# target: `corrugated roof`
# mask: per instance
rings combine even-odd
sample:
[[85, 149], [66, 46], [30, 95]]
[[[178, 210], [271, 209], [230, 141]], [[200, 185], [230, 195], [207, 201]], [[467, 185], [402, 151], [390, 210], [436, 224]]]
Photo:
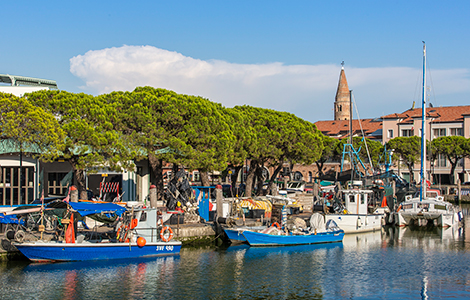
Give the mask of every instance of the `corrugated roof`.
[[4, 74], [0, 74], [0, 82], [6, 83], [11, 85], [12, 86], [41, 86], [48, 87], [54, 89], [58, 89], [56, 81], [52, 80], [35, 78], [31, 77], [20, 76]]
[[[5, 140], [0, 140], [0, 154], [19, 153], [20, 149], [17, 143], [16, 144], [13, 140], [7, 139], [3, 139]], [[26, 153], [41, 153], [41, 152], [37, 146], [33, 145], [26, 145], [24, 148], [23, 152]]]

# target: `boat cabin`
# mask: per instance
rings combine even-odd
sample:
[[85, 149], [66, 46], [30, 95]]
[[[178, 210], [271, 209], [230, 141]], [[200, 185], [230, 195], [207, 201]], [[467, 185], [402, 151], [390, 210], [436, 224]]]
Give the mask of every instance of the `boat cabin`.
[[359, 183], [353, 182], [352, 188], [347, 190], [343, 190], [343, 198], [345, 207], [349, 214], [368, 214], [368, 197], [374, 192], [371, 190], [367, 190], [361, 189]]

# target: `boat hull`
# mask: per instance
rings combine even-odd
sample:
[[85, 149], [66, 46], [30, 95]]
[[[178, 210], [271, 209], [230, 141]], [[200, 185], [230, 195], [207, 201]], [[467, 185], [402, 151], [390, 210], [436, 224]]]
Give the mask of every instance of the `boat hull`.
[[344, 230], [345, 234], [352, 233], [369, 232], [379, 230], [381, 230], [383, 223], [384, 214], [370, 214], [366, 215], [354, 214], [326, 214], [325, 217], [325, 221], [334, 220], [339, 227]]
[[263, 230], [267, 228], [266, 226], [262, 226], [250, 227], [247, 226], [243, 227], [235, 227], [231, 228], [223, 227], [223, 229], [228, 238], [233, 242], [246, 242], [246, 240], [242, 233], [245, 231], [256, 231], [258, 232]]
[[403, 212], [397, 212], [394, 217], [397, 226], [402, 227], [417, 223], [419, 225], [429, 222], [427, 221], [431, 221], [438, 227], [447, 227], [458, 226], [459, 222], [458, 213], [423, 213], [409, 212], [411, 213]]
[[119, 259], [174, 255], [179, 254], [181, 247], [181, 242], [150, 242], [141, 248], [135, 243], [82, 243], [73, 244], [50, 242], [14, 243], [15, 247], [30, 260], [37, 262], [83, 261]]
[[298, 245], [315, 244], [326, 243], [330, 243], [341, 242], [344, 236], [344, 230], [339, 230], [337, 231], [325, 232], [321, 232], [316, 234], [300, 235], [274, 235], [268, 234], [249, 231], [245, 231], [242, 233], [245, 238], [250, 246], [275, 246]]
[[246, 242], [246, 240], [242, 233], [243, 233], [243, 230], [238, 229], [224, 229], [224, 231], [228, 238], [233, 242]]

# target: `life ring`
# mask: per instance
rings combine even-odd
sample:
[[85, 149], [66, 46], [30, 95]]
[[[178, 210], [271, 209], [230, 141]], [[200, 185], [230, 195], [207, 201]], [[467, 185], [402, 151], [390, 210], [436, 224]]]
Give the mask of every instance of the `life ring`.
[[130, 229], [135, 229], [133, 228], [137, 227], [138, 223], [138, 220], [136, 219], [132, 219], [131, 223], [130, 224]]
[[[160, 236], [161, 240], [165, 242], [169, 242], [173, 237], [173, 233], [172, 229], [168, 226], [164, 226], [161, 230], [160, 232]], [[165, 237], [165, 234], [168, 230], [169, 234], [167, 237]]]
[[281, 228], [278, 222], [274, 222], [271, 226], [271, 227], [275, 227], [275, 225], [278, 229], [282, 229]]

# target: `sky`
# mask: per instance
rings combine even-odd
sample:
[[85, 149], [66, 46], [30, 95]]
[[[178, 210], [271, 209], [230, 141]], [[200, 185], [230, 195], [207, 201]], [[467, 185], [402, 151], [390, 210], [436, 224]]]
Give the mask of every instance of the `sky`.
[[353, 92], [355, 105], [354, 118], [373, 118], [409, 109], [415, 100], [417, 108], [421, 106], [422, 65], [422, 41], [426, 41], [429, 100], [434, 106], [470, 105], [470, 17], [470, 1], [408, 1], [341, 1], [274, 1], [203, 1], [118, 1], [34, 1], [3, 1], [0, 11], [2, 23], [1, 37], [0, 73], [56, 80], [60, 90], [96, 95], [118, 91], [131, 91], [140, 85], [169, 89], [181, 94], [197, 95], [228, 107], [247, 105], [289, 112], [310, 122], [334, 119], [333, 105], [343, 60], [349, 87]]

